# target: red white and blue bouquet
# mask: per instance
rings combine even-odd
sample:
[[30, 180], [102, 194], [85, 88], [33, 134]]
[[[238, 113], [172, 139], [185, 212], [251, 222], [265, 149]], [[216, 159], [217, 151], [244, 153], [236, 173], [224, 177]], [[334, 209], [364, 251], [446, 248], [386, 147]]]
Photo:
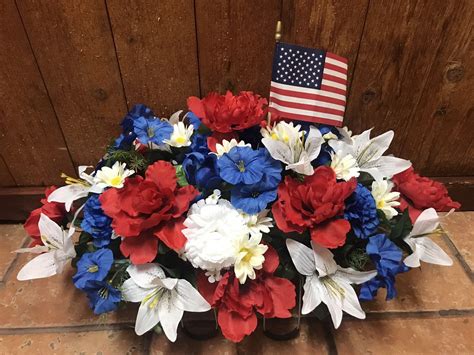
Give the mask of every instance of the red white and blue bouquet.
[[359, 300], [372, 300], [380, 288], [385, 288], [387, 300], [396, 297], [395, 282], [397, 275], [419, 267], [421, 262], [450, 266], [452, 260], [431, 238], [440, 234], [438, 211], [448, 211], [460, 206], [449, 198], [444, 185], [414, 173], [409, 161], [385, 154], [392, 140], [393, 131], [371, 138], [371, 129], [354, 136], [348, 129], [267, 116], [267, 100], [251, 92], [242, 92], [237, 95], [227, 92], [224, 96], [214, 92], [201, 99], [194, 97], [188, 99], [189, 112], [177, 112], [169, 118], [158, 118], [147, 106], [135, 105], [122, 121], [123, 132], [108, 149], [96, 167], [79, 166], [78, 178], [65, 176], [66, 186], [48, 188], [41, 207], [31, 213], [24, 227], [33, 240], [30, 248], [17, 251], [38, 254], [20, 270], [18, 280], [27, 280], [52, 276], [62, 272], [70, 263], [77, 271], [71, 280], [75, 287], [86, 294], [95, 314], [115, 311], [121, 302], [139, 302], [135, 331], [140, 335], [160, 325], [169, 340], [176, 341], [178, 325], [185, 312], [204, 312], [214, 309], [223, 335], [236, 343], [255, 330], [258, 318], [289, 318], [297, 304], [296, 280], [303, 279], [302, 315], [326, 307], [336, 328], [341, 324], [343, 311], [357, 318], [366, 317]]

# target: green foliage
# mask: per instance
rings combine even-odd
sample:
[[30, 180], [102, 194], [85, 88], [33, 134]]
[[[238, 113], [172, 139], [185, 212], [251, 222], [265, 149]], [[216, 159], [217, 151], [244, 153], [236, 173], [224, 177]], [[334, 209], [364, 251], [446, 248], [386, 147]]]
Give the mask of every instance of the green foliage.
[[187, 181], [184, 170], [183, 171], [182, 165], [179, 165], [175, 166], [176, 170], [177, 182], [179, 186], [186, 186], [190, 184]]
[[107, 157], [107, 165], [113, 165], [114, 162], [117, 161], [124, 163], [126, 163], [128, 168], [135, 170], [137, 172], [145, 171], [149, 163], [145, 157], [141, 154], [133, 149], [128, 151], [124, 150], [119, 150], [109, 147]]
[[402, 240], [409, 234], [413, 227], [409, 216], [408, 209], [406, 209], [403, 213], [400, 218], [399, 217], [393, 225], [392, 223], [392, 226], [391, 231], [388, 238], [395, 242], [396, 241]]
[[370, 261], [370, 259], [365, 249], [359, 248], [354, 248], [347, 256], [346, 260], [347, 260], [348, 265], [356, 270], [363, 271], [365, 271], [367, 265]]

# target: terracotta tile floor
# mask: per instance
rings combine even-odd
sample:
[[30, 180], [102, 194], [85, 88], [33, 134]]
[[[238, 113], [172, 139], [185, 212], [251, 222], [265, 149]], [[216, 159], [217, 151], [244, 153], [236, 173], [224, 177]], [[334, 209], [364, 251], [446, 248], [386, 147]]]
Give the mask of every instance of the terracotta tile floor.
[[438, 267], [425, 264], [421, 268], [400, 276], [397, 282], [399, 296], [395, 301], [385, 302], [382, 293], [376, 301], [364, 304], [368, 314], [365, 322], [346, 317], [338, 331], [314, 318], [303, 319], [300, 337], [286, 342], [275, 341], [266, 337], [260, 329], [237, 346], [219, 336], [203, 342], [194, 340], [181, 333], [176, 344], [169, 343], [164, 336], [150, 333], [142, 337], [135, 336], [132, 326], [136, 313], [136, 307], [126, 307], [115, 314], [99, 317], [94, 316], [88, 308], [86, 298], [69, 283], [72, 274], [72, 270], [54, 278], [20, 283], [15, 277], [19, 269], [30, 256], [24, 255], [17, 257], [10, 252], [28, 242], [20, 225], [0, 225], [0, 354], [196, 354], [200, 353], [217, 354], [336, 354], [474, 354], [474, 255], [474, 212], [460, 212], [450, 216], [443, 222], [448, 236], [437, 241], [452, 256], [455, 263], [452, 267]]

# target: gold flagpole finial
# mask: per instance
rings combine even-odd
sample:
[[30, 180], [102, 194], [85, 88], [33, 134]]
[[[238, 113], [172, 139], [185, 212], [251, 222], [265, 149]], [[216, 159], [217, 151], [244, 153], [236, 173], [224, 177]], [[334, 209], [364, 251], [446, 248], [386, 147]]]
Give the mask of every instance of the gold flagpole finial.
[[280, 41], [281, 37], [282, 23], [281, 21], [277, 21], [275, 33], [275, 41], [278, 42]]

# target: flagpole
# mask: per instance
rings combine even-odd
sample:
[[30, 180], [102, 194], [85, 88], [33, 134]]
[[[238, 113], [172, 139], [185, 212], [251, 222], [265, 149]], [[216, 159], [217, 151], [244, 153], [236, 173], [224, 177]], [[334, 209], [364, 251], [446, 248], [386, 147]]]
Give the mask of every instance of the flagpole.
[[[279, 20], [278, 20], [276, 25], [275, 34], [275, 42], [277, 43], [281, 40], [282, 22]], [[269, 111], [267, 114], [267, 125], [270, 126], [271, 124], [271, 114]]]

